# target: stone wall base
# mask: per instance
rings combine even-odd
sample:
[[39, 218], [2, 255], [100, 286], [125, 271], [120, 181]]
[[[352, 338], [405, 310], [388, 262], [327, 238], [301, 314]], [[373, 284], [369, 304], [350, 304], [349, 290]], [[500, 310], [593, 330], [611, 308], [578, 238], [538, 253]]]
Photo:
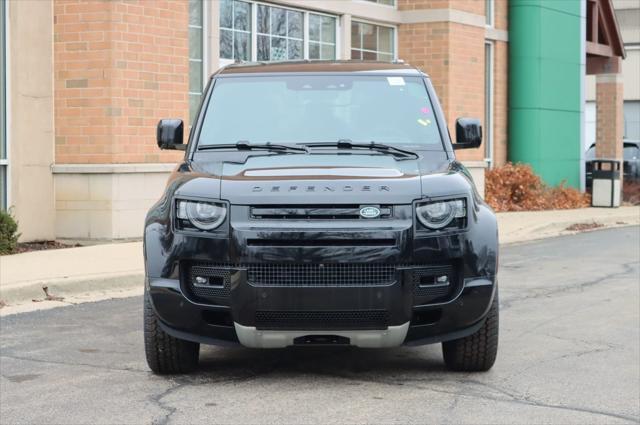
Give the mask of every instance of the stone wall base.
[[143, 230], [144, 219], [149, 208], [160, 198], [174, 164], [132, 164], [92, 165], [57, 165], [53, 166], [56, 203], [55, 231], [57, 239], [98, 240], [107, 240], [141, 238]]

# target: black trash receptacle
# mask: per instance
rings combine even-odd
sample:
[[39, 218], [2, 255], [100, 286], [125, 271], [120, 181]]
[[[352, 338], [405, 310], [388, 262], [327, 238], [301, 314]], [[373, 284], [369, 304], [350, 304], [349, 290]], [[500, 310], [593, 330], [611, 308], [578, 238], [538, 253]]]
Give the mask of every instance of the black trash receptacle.
[[619, 207], [621, 198], [620, 175], [620, 161], [612, 159], [596, 159], [592, 161], [593, 166], [592, 175], [592, 206], [597, 207]]

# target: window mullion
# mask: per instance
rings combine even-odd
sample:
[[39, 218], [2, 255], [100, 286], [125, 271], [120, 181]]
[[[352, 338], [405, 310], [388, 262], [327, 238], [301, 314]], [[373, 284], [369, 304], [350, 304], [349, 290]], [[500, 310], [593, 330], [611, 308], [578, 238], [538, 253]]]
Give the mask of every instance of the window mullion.
[[309, 60], [309, 12], [305, 11], [303, 15], [303, 59]]
[[341, 24], [340, 19], [336, 17], [335, 22], [334, 54], [335, 59], [338, 60], [342, 59], [341, 56], [341, 49], [338, 47], [341, 43], [340, 32], [341, 28]]
[[376, 60], [379, 60], [380, 44], [379, 37], [380, 33], [380, 29], [377, 25], [375, 28], [376, 32]]
[[250, 57], [251, 61], [256, 62], [257, 60], [257, 13], [258, 5], [252, 1], [250, 11], [251, 9], [251, 32], [250, 36], [251, 40], [250, 51]]

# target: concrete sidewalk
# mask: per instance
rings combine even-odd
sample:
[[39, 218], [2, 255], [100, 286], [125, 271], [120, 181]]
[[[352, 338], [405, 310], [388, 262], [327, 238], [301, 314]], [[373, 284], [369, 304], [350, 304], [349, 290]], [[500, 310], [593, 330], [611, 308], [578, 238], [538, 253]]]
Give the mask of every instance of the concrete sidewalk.
[[[126, 242], [33, 252], [0, 257], [0, 300], [8, 305], [0, 310], [0, 315], [72, 303], [136, 295], [142, 293], [144, 270], [141, 242]], [[592, 208], [572, 210], [498, 213], [500, 237], [501, 244], [521, 242], [574, 233], [566, 230], [569, 225], [594, 222], [606, 227], [614, 227], [640, 224], [640, 207], [623, 207], [616, 209]], [[41, 301], [44, 297], [43, 286], [47, 286], [50, 295], [64, 297], [64, 301], [31, 302], [34, 298]]]

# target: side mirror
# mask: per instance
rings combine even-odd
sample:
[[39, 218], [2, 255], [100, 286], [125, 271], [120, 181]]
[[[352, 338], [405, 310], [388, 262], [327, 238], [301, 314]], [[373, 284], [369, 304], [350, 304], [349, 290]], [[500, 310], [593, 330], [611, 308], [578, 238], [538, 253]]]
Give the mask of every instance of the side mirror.
[[456, 143], [452, 144], [454, 149], [465, 149], [476, 148], [481, 145], [482, 137], [482, 128], [479, 120], [474, 118], [458, 118], [456, 121]]
[[171, 150], [186, 150], [186, 145], [183, 144], [183, 133], [184, 125], [182, 120], [178, 119], [163, 119], [159, 121], [157, 128], [157, 143], [160, 149]]

